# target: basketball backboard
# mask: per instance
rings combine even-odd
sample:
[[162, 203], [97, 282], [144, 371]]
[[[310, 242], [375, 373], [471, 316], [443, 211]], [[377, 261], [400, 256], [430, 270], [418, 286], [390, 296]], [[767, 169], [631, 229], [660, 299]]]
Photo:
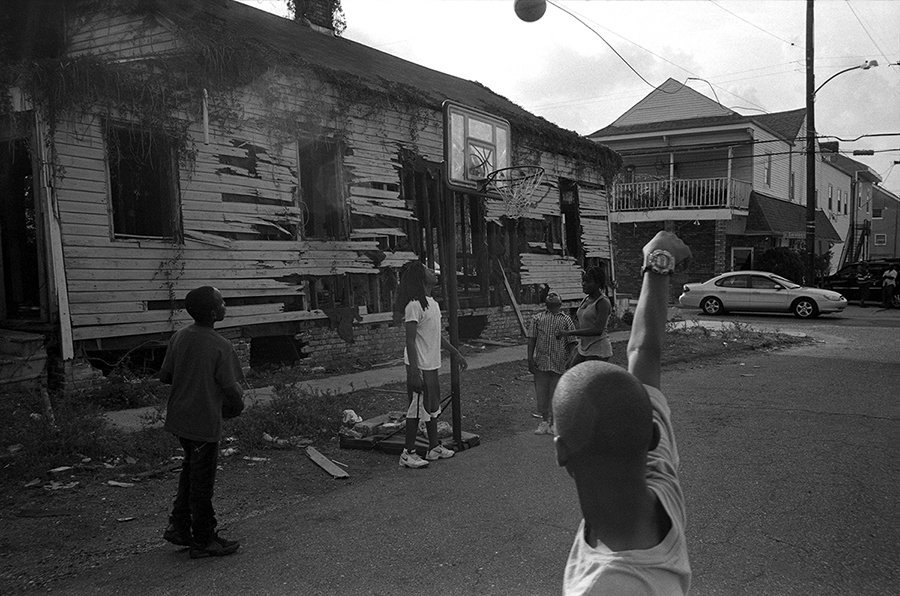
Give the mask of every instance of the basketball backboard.
[[447, 184], [451, 189], [463, 192], [479, 189], [479, 183], [485, 180], [490, 172], [511, 166], [511, 128], [506, 119], [448, 100], [443, 103], [444, 129], [444, 159]]

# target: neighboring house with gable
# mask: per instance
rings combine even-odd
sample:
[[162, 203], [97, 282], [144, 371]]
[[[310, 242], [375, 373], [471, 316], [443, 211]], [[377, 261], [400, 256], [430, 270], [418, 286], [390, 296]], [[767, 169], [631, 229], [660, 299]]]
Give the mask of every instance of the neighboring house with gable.
[[[843, 189], [838, 189], [835, 207], [841, 211], [836, 218], [843, 226], [837, 228], [844, 241], [840, 246], [840, 252], [836, 252], [833, 263], [837, 268], [849, 263], [868, 258], [873, 241], [872, 227], [874, 222], [873, 209], [873, 196], [882, 178], [869, 167], [839, 152], [839, 142], [820, 142], [822, 161], [828, 170], [837, 170], [845, 174]], [[823, 204], [823, 207], [830, 208], [830, 204]]]
[[864, 214], [860, 215], [863, 222], [869, 221], [870, 234], [864, 243], [861, 252], [864, 258], [895, 258], [900, 257], [900, 197], [884, 188], [876, 185], [872, 187], [871, 212], [870, 210], [871, 219], [866, 220]]
[[[35, 353], [45, 345], [67, 376], [75, 358], [163, 345], [172, 332], [190, 321], [182, 302], [188, 290], [207, 283], [223, 290], [229, 314], [218, 328], [237, 345], [245, 363], [268, 354], [300, 356], [316, 366], [390, 361], [402, 355], [403, 329], [391, 322], [399, 267], [415, 258], [435, 267], [443, 261], [441, 238], [449, 209], [454, 213], [457, 271], [441, 281], [459, 286], [460, 333], [488, 338], [515, 335], [520, 331], [505, 280], [526, 317], [549, 286], [571, 303], [581, 297], [580, 276], [584, 266], [611, 262], [606, 186], [622, 163], [614, 152], [534, 115], [478, 83], [444, 74], [334, 35], [327, 20], [308, 26], [229, 0], [126, 2], [16, 0], [16, 8], [0, 16], [2, 30], [0, 125], [0, 208], [3, 212], [0, 305], [0, 335], [31, 334]], [[446, 192], [443, 182], [444, 127], [442, 105], [448, 99], [509, 121], [512, 129], [511, 165], [543, 165], [546, 199], [519, 220], [502, 217], [502, 204], [475, 194]], [[17, 347], [20, 369], [34, 364]]]
[[[687, 272], [676, 275], [679, 281], [698, 281], [726, 271], [751, 268], [766, 249], [783, 246], [798, 247], [805, 245], [805, 109], [751, 116], [740, 115], [671, 78], [607, 126], [588, 137], [613, 149], [623, 157], [623, 170], [613, 188], [610, 216], [617, 262], [619, 291], [637, 297], [640, 281], [641, 246], [658, 230], [664, 228], [677, 232], [691, 246], [694, 257]], [[816, 213], [817, 253], [823, 253], [841, 239], [821, 208]], [[672, 283], [673, 292], [680, 292], [680, 283]]]

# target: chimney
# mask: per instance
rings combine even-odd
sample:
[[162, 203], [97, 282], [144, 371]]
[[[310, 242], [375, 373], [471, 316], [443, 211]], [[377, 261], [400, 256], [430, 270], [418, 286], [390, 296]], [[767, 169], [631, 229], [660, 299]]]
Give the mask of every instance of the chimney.
[[335, 4], [334, 0], [294, 0], [295, 9], [294, 20], [317, 31], [330, 35], [335, 35], [334, 18], [334, 14]]

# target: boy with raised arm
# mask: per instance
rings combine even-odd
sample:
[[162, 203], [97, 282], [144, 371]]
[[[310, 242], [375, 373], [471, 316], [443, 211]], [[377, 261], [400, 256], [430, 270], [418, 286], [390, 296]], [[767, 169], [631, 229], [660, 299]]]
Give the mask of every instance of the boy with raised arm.
[[688, 593], [691, 576], [685, 537], [685, 505], [677, 473], [679, 459], [666, 398], [659, 390], [662, 343], [666, 323], [669, 280], [675, 266], [692, 256], [689, 248], [673, 233], [659, 232], [644, 248], [643, 283], [628, 345], [628, 370], [600, 361], [583, 362], [566, 372], [560, 380], [553, 398], [557, 460], [574, 479], [583, 517], [569, 555], [564, 578], [564, 594], [671, 595]]

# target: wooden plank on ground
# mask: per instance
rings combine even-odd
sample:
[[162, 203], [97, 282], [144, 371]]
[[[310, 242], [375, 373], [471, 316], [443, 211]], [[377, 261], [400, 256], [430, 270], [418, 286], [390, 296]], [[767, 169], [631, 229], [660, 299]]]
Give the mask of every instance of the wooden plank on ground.
[[323, 455], [317, 450], [310, 446], [306, 447], [306, 452], [309, 458], [320, 467], [336, 479], [349, 478], [349, 474]]
[[504, 283], [507, 292], [517, 318], [520, 326], [520, 330], [523, 336], [527, 336], [527, 334], [525, 322], [519, 306], [515, 297], [514, 293], [508, 280], [504, 269], [499, 259], [497, 259], [497, 263], [500, 268]]

